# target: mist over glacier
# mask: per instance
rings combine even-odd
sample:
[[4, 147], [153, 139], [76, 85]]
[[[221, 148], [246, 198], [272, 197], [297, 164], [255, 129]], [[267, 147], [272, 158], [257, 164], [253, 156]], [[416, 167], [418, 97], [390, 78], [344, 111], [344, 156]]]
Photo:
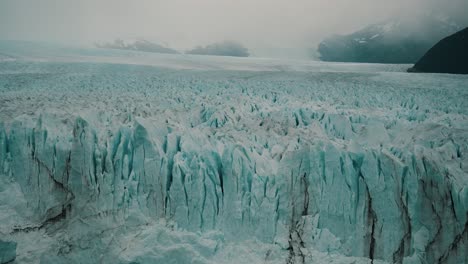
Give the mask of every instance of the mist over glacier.
[[362, 0], [358, 1], [342, 0], [296, 0], [293, 4], [287, 1], [251, 0], [199, 0], [195, 1], [173, 0], [134, 0], [130, 2], [125, 0], [91, 0], [69, 1], [43, 0], [39, 1], [21, 0], [1, 0], [0, 5], [0, 39], [55, 42], [76, 45], [86, 45], [91, 46], [95, 43], [109, 42], [119, 38], [124, 39], [142, 39], [181, 51], [189, 50], [199, 45], [204, 46], [227, 40], [232, 40], [241, 43], [251, 51], [252, 56], [291, 58], [299, 59], [309, 57], [311, 49], [315, 53], [317, 46], [323, 39], [336, 34], [350, 34], [371, 25], [399, 17], [411, 18], [421, 14], [440, 15], [454, 19], [463, 27], [468, 26], [468, 17], [465, 12], [468, 8], [468, 1], [464, 0], [441, 1], [437, 0]]
[[0, 41], [0, 74], [0, 239], [17, 243], [8, 245], [10, 252], [15, 245], [16, 263], [434, 263], [462, 263], [467, 261], [468, 221], [468, 76], [404, 73], [408, 65], [356, 64], [249, 58], [232, 58], [190, 55], [154, 54], [132, 51], [73, 48], [23, 42]]

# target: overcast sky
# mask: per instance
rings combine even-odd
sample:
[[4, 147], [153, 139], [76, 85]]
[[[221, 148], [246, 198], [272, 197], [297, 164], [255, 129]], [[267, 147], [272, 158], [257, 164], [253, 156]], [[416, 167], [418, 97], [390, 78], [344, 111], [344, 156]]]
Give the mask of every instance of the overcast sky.
[[468, 6], [468, 0], [309, 0], [131, 0], [0, 0], [0, 39], [9, 39], [32, 40], [85, 44], [117, 38], [143, 38], [165, 44], [177, 49], [187, 49], [199, 44], [206, 44], [227, 39], [239, 41], [251, 49], [265, 51], [279, 49], [304, 49], [316, 45], [322, 38], [334, 33], [349, 33], [370, 23], [378, 22], [397, 15], [432, 8], [445, 9], [449, 12], [459, 11]]

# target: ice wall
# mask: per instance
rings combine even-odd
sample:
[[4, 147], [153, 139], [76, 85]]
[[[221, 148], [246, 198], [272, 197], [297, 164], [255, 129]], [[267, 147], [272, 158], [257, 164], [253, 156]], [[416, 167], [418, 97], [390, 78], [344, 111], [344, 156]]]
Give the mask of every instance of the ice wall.
[[[285, 145], [256, 142], [248, 146], [220, 135], [210, 135], [198, 129], [173, 132], [167, 126], [136, 119], [115, 131], [101, 131], [82, 118], [76, 118], [71, 130], [49, 118], [40, 117], [37, 121], [16, 119], [8, 130], [0, 125], [0, 147], [1, 170], [19, 183], [30, 207], [34, 209], [39, 226], [60, 219], [86, 218], [98, 215], [113, 215], [116, 220], [137, 224], [141, 217], [162, 218], [174, 221], [179, 228], [194, 231], [222, 230], [228, 240], [245, 240], [253, 237], [268, 243], [276, 243], [290, 252], [290, 259], [300, 262], [304, 257], [303, 248], [311, 247], [325, 251], [337, 251], [347, 255], [368, 257], [397, 263], [425, 261], [429, 262], [458, 263], [466, 261], [468, 195], [466, 175], [460, 162], [456, 167], [449, 164], [467, 154], [466, 145], [457, 145], [457, 138], [447, 139], [441, 138], [431, 146], [416, 146], [411, 149], [364, 147], [351, 138], [351, 144], [340, 144], [322, 139], [302, 141], [300, 136]], [[347, 138], [346, 129], [354, 125], [349, 120], [337, 119], [326, 114], [313, 114], [299, 122], [313, 122]], [[261, 149], [254, 144], [264, 144]]]
[[[204, 70], [173, 70], [137, 65], [102, 63], [101, 58], [87, 52], [81, 56], [52, 58], [52, 62], [44, 62], [43, 55], [35, 61], [9, 61], [0, 63], [0, 235], [2, 240], [17, 241], [16, 262], [21, 263], [185, 263], [348, 263], [467, 263], [468, 161], [468, 105], [465, 76], [390, 73], [385, 65], [344, 65], [290, 62], [286, 65], [272, 64], [267, 60], [227, 61], [211, 60], [202, 65]], [[188, 66], [200, 64], [189, 57], [171, 57], [169, 62]], [[148, 58], [158, 66], [167, 63], [165, 56]], [[136, 55], [118, 63], [142, 63]], [[225, 70], [234, 64], [247, 71]], [[296, 67], [304, 72], [291, 71]]]
[[10, 263], [14, 261], [16, 256], [16, 244], [15, 242], [7, 241], [0, 240], [0, 263], [2, 264], [6, 263]]

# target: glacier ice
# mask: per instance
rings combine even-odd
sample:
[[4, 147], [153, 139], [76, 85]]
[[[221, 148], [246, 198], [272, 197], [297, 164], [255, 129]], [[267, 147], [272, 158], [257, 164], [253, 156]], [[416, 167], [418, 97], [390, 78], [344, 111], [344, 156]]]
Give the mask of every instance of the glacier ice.
[[265, 69], [267, 62], [258, 59], [207, 58], [195, 69], [180, 70], [179, 64], [193, 65], [200, 59], [173, 55], [151, 55], [157, 65], [169, 60], [168, 68], [154, 67], [124, 53], [118, 53], [135, 62], [103, 60], [99, 57], [84, 58], [75, 54], [66, 58], [59, 56], [35, 60], [36, 53], [22, 57], [10, 52], [17, 60], [0, 62], [0, 235], [6, 239], [17, 242], [17, 262], [66, 263], [179, 263], [355, 263], [462, 263], [468, 261], [468, 105], [467, 76], [405, 74], [384, 65], [362, 65], [332, 64], [321, 65], [290, 62], [286, 65]]
[[16, 256], [16, 242], [12, 241], [6, 241], [0, 240], [0, 262], [1, 264], [6, 263], [10, 263], [15, 260]]

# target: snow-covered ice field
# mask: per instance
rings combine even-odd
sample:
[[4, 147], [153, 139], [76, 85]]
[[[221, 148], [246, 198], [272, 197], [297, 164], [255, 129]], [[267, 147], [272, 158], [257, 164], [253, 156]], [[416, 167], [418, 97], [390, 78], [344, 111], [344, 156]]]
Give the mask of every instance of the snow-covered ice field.
[[0, 240], [17, 242], [15, 263], [467, 263], [468, 256], [468, 76], [435, 74], [411, 74], [404, 72], [409, 65], [348, 64], [253, 58], [239, 58], [156, 54], [126, 51], [71, 48], [23, 42], [0, 41]]

